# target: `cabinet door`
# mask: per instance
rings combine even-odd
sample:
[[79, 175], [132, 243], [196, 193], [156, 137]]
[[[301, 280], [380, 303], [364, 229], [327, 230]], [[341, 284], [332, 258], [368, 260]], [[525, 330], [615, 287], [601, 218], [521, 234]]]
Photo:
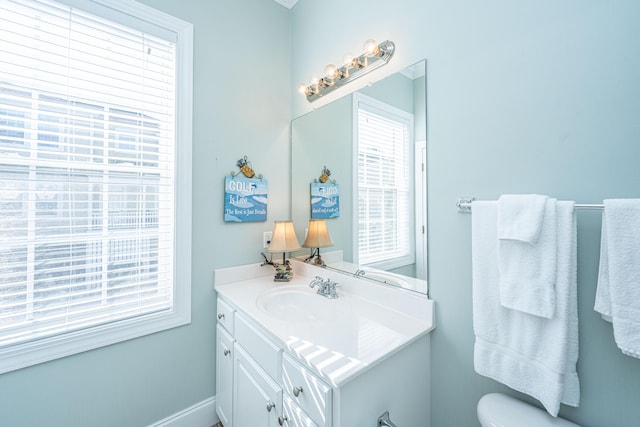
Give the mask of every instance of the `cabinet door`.
[[278, 427], [278, 418], [282, 415], [282, 388], [262, 370], [253, 359], [235, 342], [234, 352], [233, 427]]
[[217, 328], [216, 363], [216, 411], [220, 419], [225, 427], [232, 427], [232, 412], [233, 368], [233, 339], [219, 323]]

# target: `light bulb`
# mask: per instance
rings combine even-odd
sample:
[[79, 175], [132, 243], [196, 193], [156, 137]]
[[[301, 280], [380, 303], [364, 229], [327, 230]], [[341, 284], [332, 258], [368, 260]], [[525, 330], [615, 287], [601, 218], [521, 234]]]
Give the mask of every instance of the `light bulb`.
[[315, 76], [311, 78], [311, 85], [314, 86], [318, 85], [319, 81], [319, 79]]
[[331, 78], [331, 79], [336, 77], [337, 72], [337, 68], [336, 66], [332, 64], [328, 64], [325, 68], [324, 70], [326, 77]]
[[307, 85], [303, 84], [305, 83], [301, 83], [297, 85], [297, 91], [301, 94], [306, 94], [307, 90]]
[[371, 39], [367, 39], [369, 40], [366, 40], [363, 46], [363, 50], [369, 55], [373, 55], [377, 54], [378, 49], [378, 45], [375, 40]]
[[348, 53], [344, 56], [343, 60], [343, 64], [350, 66], [351, 66], [352, 62], [354, 58], [353, 54], [349, 53]]

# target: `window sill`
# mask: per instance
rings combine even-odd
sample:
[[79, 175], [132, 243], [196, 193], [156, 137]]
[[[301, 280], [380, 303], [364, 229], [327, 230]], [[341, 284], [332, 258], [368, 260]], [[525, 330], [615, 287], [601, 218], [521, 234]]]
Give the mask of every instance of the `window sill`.
[[75, 354], [159, 332], [187, 324], [191, 321], [190, 307], [184, 306], [181, 312], [171, 311], [155, 313], [144, 316], [73, 332], [35, 341], [7, 347], [0, 349], [0, 374], [20, 369]]
[[390, 270], [410, 265], [415, 264], [415, 256], [408, 255], [408, 256], [399, 257], [381, 261], [365, 264], [366, 266], [382, 270]]

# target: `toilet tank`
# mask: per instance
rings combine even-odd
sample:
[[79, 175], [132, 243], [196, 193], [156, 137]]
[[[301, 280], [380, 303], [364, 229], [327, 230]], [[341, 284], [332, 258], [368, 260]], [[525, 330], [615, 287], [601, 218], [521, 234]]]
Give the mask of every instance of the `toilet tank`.
[[477, 408], [478, 419], [482, 427], [579, 427], [578, 425], [564, 419], [553, 417], [545, 411], [507, 395], [499, 393], [490, 393], [482, 397], [478, 403]]

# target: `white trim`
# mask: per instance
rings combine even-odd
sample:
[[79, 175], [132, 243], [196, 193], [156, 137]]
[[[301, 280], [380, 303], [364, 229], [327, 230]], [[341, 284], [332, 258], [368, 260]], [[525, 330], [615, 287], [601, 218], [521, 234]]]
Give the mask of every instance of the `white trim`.
[[417, 261], [413, 255], [409, 255], [407, 256], [398, 257], [368, 264], [363, 264], [369, 267], [374, 268], [382, 270], [391, 270], [413, 264]]
[[[192, 227], [192, 159], [193, 117], [193, 61], [194, 29], [193, 24], [172, 17], [163, 12], [157, 11], [158, 15], [153, 17], [161, 18], [164, 25], [172, 24], [177, 34], [176, 49], [176, 137], [175, 166], [177, 172], [175, 186], [175, 250], [174, 257], [176, 268], [175, 276], [176, 284], [176, 294], [174, 302], [174, 309], [179, 313], [183, 313], [184, 319], [183, 325], [191, 322], [191, 291]], [[183, 281], [187, 284], [183, 286], [178, 281]]]
[[[383, 113], [392, 114], [399, 117], [406, 117], [408, 121], [409, 140], [410, 144], [414, 144], [414, 126], [413, 115], [405, 111], [383, 102], [375, 98], [356, 92], [352, 98], [352, 161], [353, 163], [352, 172], [352, 259], [354, 264], [358, 265], [362, 264], [359, 258], [358, 219], [358, 210], [357, 203], [359, 199], [358, 192], [358, 158], [359, 154], [358, 113], [361, 104], [365, 105], [370, 108], [376, 109]], [[410, 254], [406, 256], [388, 259], [381, 261], [369, 264], [372, 268], [386, 269], [384, 270], [397, 268], [416, 263], [415, 253], [416, 255], [414, 232], [409, 236]], [[409, 209], [410, 221], [415, 229], [415, 207]], [[411, 182], [410, 192], [414, 195], [415, 189], [415, 182]], [[410, 152], [412, 156], [415, 150], [413, 147]], [[414, 160], [411, 164], [413, 168]]]
[[352, 197], [351, 215], [352, 225], [351, 230], [352, 252], [352, 262], [357, 265], [360, 265], [359, 258], [358, 225], [358, 202], [359, 198], [358, 183], [358, 169], [357, 165], [359, 152], [358, 135], [359, 135], [357, 123], [358, 111], [358, 104], [362, 95], [357, 92], [352, 95], [352, 113], [351, 117], [352, 135], [352, 179], [351, 183]]
[[426, 140], [421, 140], [416, 142], [415, 151], [415, 203], [416, 214], [415, 212], [416, 225], [415, 229], [416, 233], [416, 278], [421, 279], [426, 281], [428, 277], [427, 250], [427, 186], [426, 177]]
[[176, 309], [172, 312], [164, 312], [152, 314], [142, 317], [99, 326], [62, 335], [53, 336], [47, 339], [12, 346], [2, 350], [0, 354], [0, 374], [8, 372], [71, 355], [113, 344], [190, 323], [190, 313], [180, 312]]
[[185, 409], [175, 413], [155, 423], [149, 425], [148, 427], [211, 427], [220, 421], [216, 413], [216, 400], [214, 395]]
[[177, 54], [176, 65], [176, 163], [177, 171], [175, 187], [175, 254], [174, 281], [175, 285], [173, 309], [77, 331], [70, 333], [0, 349], [0, 374], [44, 362], [177, 327], [191, 322], [191, 302], [192, 184], [191, 164], [192, 160], [192, 118], [193, 32], [192, 24], [170, 16], [153, 8], [134, 1], [116, 0], [96, 0], [95, 2], [128, 14], [145, 16], [145, 20], [151, 22], [157, 19], [160, 24], [175, 33]]

